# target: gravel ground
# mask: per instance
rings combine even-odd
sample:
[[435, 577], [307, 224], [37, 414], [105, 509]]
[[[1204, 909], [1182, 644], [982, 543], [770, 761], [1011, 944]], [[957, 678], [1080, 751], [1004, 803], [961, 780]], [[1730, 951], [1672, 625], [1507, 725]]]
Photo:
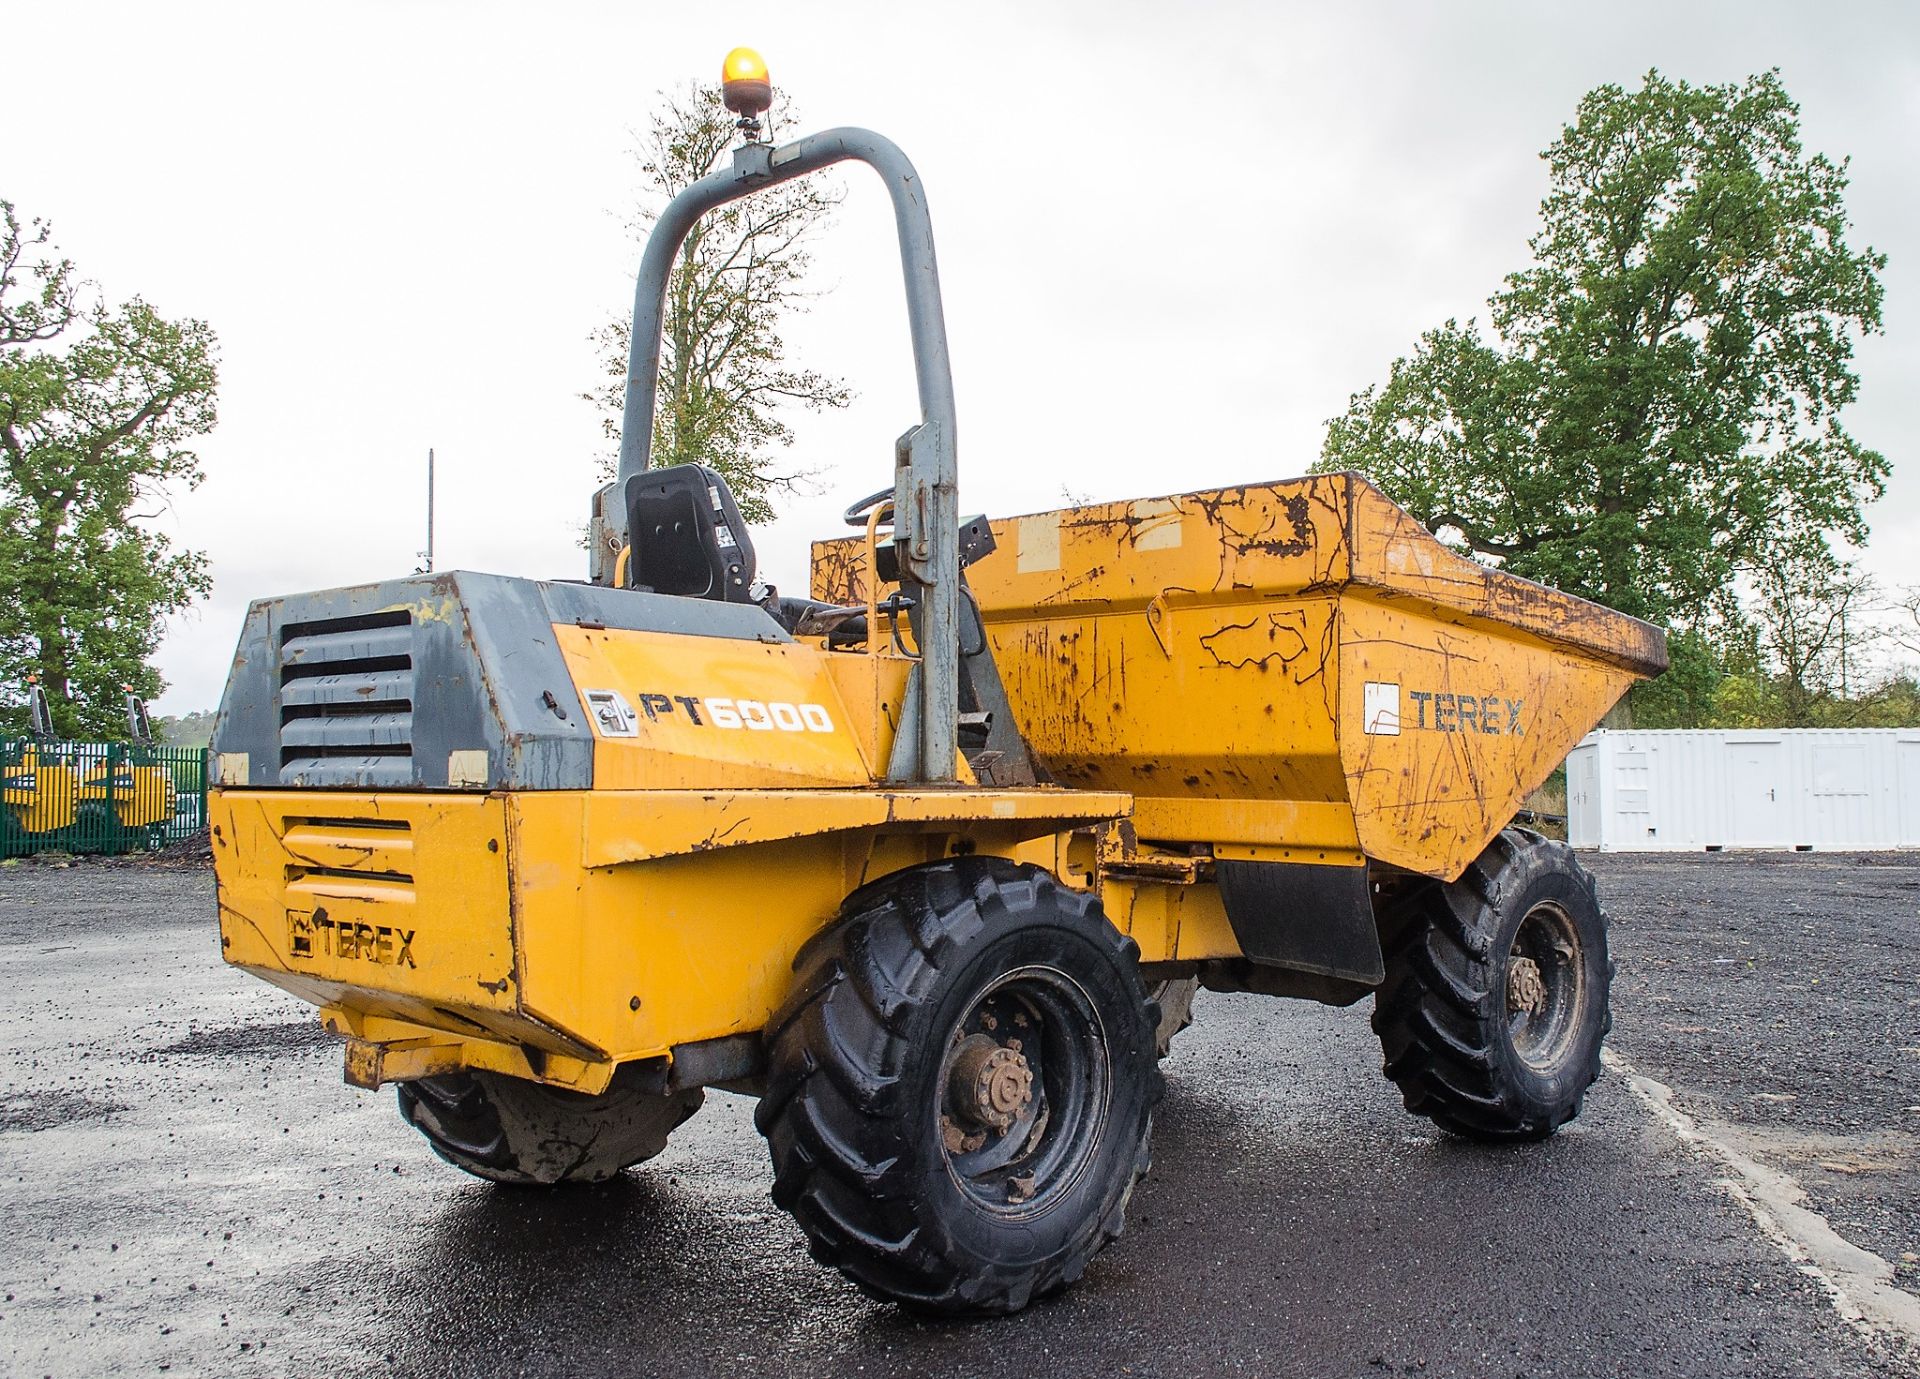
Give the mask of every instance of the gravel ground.
[[[769, 1168], [746, 1101], [717, 1093], [653, 1165], [605, 1187], [552, 1194], [495, 1189], [443, 1166], [379, 1096], [342, 1085], [338, 1051], [295, 1000], [219, 965], [207, 874], [82, 866], [0, 869], [0, 1043], [1, 1353], [6, 1374], [651, 1375], [1074, 1375], [1851, 1376], [1918, 1372], [1852, 1326], [1717, 1183], [1720, 1171], [1659, 1128], [1617, 1077], [1600, 1083], [1581, 1121], [1543, 1146], [1492, 1149], [1459, 1143], [1406, 1116], [1380, 1072], [1365, 1005], [1348, 1010], [1204, 993], [1170, 1060], [1153, 1173], [1136, 1195], [1130, 1230], [1073, 1291], [1002, 1323], [932, 1326], [868, 1301], [809, 1259], [796, 1229], [767, 1202]], [[1616, 923], [1618, 1048], [1704, 1122], [1727, 1127], [1794, 1172], [1844, 1235], [1895, 1260], [1915, 1240], [1915, 961], [1920, 862], [1869, 865], [1835, 858], [1641, 860], [1594, 858]]]
[[1790, 1171], [1841, 1234], [1896, 1263], [1906, 1285], [1920, 1285], [1920, 860], [1908, 855], [1720, 854], [1663, 857], [1589, 856], [1612, 920], [1616, 977], [1614, 1043], [1639, 1069], [1680, 1090], [1694, 1114], [1724, 1125], [1729, 1139], [1769, 1165]]

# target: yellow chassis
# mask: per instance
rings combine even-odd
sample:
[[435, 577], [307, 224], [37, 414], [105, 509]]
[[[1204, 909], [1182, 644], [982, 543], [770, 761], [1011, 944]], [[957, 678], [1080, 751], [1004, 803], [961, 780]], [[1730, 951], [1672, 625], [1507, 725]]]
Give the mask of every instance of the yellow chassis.
[[[321, 1007], [327, 1028], [348, 1038], [347, 1077], [360, 1086], [479, 1067], [591, 1092], [603, 1088], [620, 1062], [672, 1056], [676, 1047], [758, 1031], [788, 994], [794, 956], [860, 885], [902, 868], [962, 852], [1010, 856], [1091, 885], [1097, 860], [1088, 827], [1124, 816], [1130, 799], [1114, 793], [960, 788], [927, 790], [559, 791], [471, 795], [213, 790], [209, 806], [218, 873], [223, 957]], [[1232, 935], [1214, 903], [1178, 953], [1178, 904], [1123, 904], [1115, 922], [1137, 918], [1147, 959], [1228, 955]], [[1172, 877], [1150, 882], [1156, 892], [1182, 889]]]

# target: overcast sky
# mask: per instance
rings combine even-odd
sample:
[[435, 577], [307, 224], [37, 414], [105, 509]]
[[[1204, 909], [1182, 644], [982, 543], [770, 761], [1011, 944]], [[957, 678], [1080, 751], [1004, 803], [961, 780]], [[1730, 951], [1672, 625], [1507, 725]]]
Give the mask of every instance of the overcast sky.
[[[1866, 561], [1887, 582], [1920, 584], [1920, 471], [1908, 454], [1920, 415], [1920, 7], [1902, 4], [1281, 4], [1277, 3], [647, 4], [333, 0], [328, 6], [10, 0], [0, 195], [54, 222], [63, 248], [110, 298], [141, 294], [169, 314], [208, 320], [221, 338], [220, 428], [201, 447], [207, 479], [163, 520], [178, 542], [211, 554], [214, 597], [174, 625], [160, 655], [170, 714], [215, 705], [248, 599], [406, 573], [423, 545], [425, 452], [440, 456], [438, 565], [537, 576], [581, 575], [577, 542], [603, 441], [582, 392], [597, 380], [589, 332], [628, 306], [638, 251], [625, 229], [639, 179], [631, 153], [658, 89], [714, 76], [730, 46], [757, 45], [810, 128], [861, 123], [896, 139], [920, 168], [934, 214], [960, 410], [962, 506], [997, 513], [1166, 492], [1297, 475], [1317, 456], [1325, 421], [1441, 319], [1473, 315], [1524, 257], [1546, 179], [1538, 155], [1594, 84], [1635, 82], [1650, 66], [1700, 85], [1780, 67], [1810, 148], [1852, 158], [1854, 242], [1888, 252], [1886, 333], [1861, 348], [1862, 397], [1849, 424], [1895, 464]], [[847, 379], [858, 395], [846, 413], [798, 417], [794, 463], [820, 471], [819, 490], [757, 536], [763, 574], [792, 592], [804, 588], [807, 541], [834, 530], [843, 504], [890, 481], [891, 440], [917, 417], [890, 218], [876, 181], [856, 168], [835, 228], [816, 253], [821, 302], [788, 332], [797, 359]]]

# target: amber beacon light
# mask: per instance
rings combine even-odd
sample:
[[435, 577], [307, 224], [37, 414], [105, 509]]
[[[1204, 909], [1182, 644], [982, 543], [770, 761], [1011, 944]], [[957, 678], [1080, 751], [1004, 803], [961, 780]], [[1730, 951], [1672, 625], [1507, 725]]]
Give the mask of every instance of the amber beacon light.
[[745, 119], [752, 119], [767, 110], [771, 104], [772, 90], [766, 63], [757, 51], [744, 47], [737, 47], [728, 53], [723, 63], [722, 74], [723, 98], [727, 108]]

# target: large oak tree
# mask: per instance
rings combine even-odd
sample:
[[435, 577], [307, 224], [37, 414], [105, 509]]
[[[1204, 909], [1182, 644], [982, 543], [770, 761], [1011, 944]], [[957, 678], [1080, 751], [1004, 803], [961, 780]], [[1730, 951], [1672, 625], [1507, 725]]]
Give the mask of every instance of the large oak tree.
[[1489, 301], [1492, 334], [1451, 320], [1430, 332], [1329, 426], [1320, 468], [1364, 470], [1429, 527], [1483, 560], [1683, 630], [1698, 625], [1742, 575], [1799, 562], [1824, 564], [1833, 538], [1865, 540], [1864, 506], [1881, 493], [1889, 462], [1851, 437], [1840, 415], [1856, 395], [1855, 340], [1880, 328], [1884, 256], [1848, 245], [1847, 164], [1802, 150], [1797, 109], [1773, 71], [1734, 85], [1696, 87], [1651, 72], [1636, 91], [1603, 85], [1582, 99], [1574, 120], [1544, 153], [1551, 179], [1529, 265]]
[[167, 318], [138, 297], [117, 305], [103, 304], [52, 246], [50, 227], [39, 219], [23, 225], [11, 203], [0, 200], [0, 734], [25, 729], [25, 677], [36, 673], [48, 691], [57, 732], [66, 736], [119, 736], [124, 730], [122, 685], [152, 696], [164, 687], [151, 662], [167, 616], [205, 596], [209, 583], [204, 555], [176, 547], [153, 525], [174, 487], [196, 485], [201, 476], [191, 442], [215, 425], [215, 339], [207, 324]]

